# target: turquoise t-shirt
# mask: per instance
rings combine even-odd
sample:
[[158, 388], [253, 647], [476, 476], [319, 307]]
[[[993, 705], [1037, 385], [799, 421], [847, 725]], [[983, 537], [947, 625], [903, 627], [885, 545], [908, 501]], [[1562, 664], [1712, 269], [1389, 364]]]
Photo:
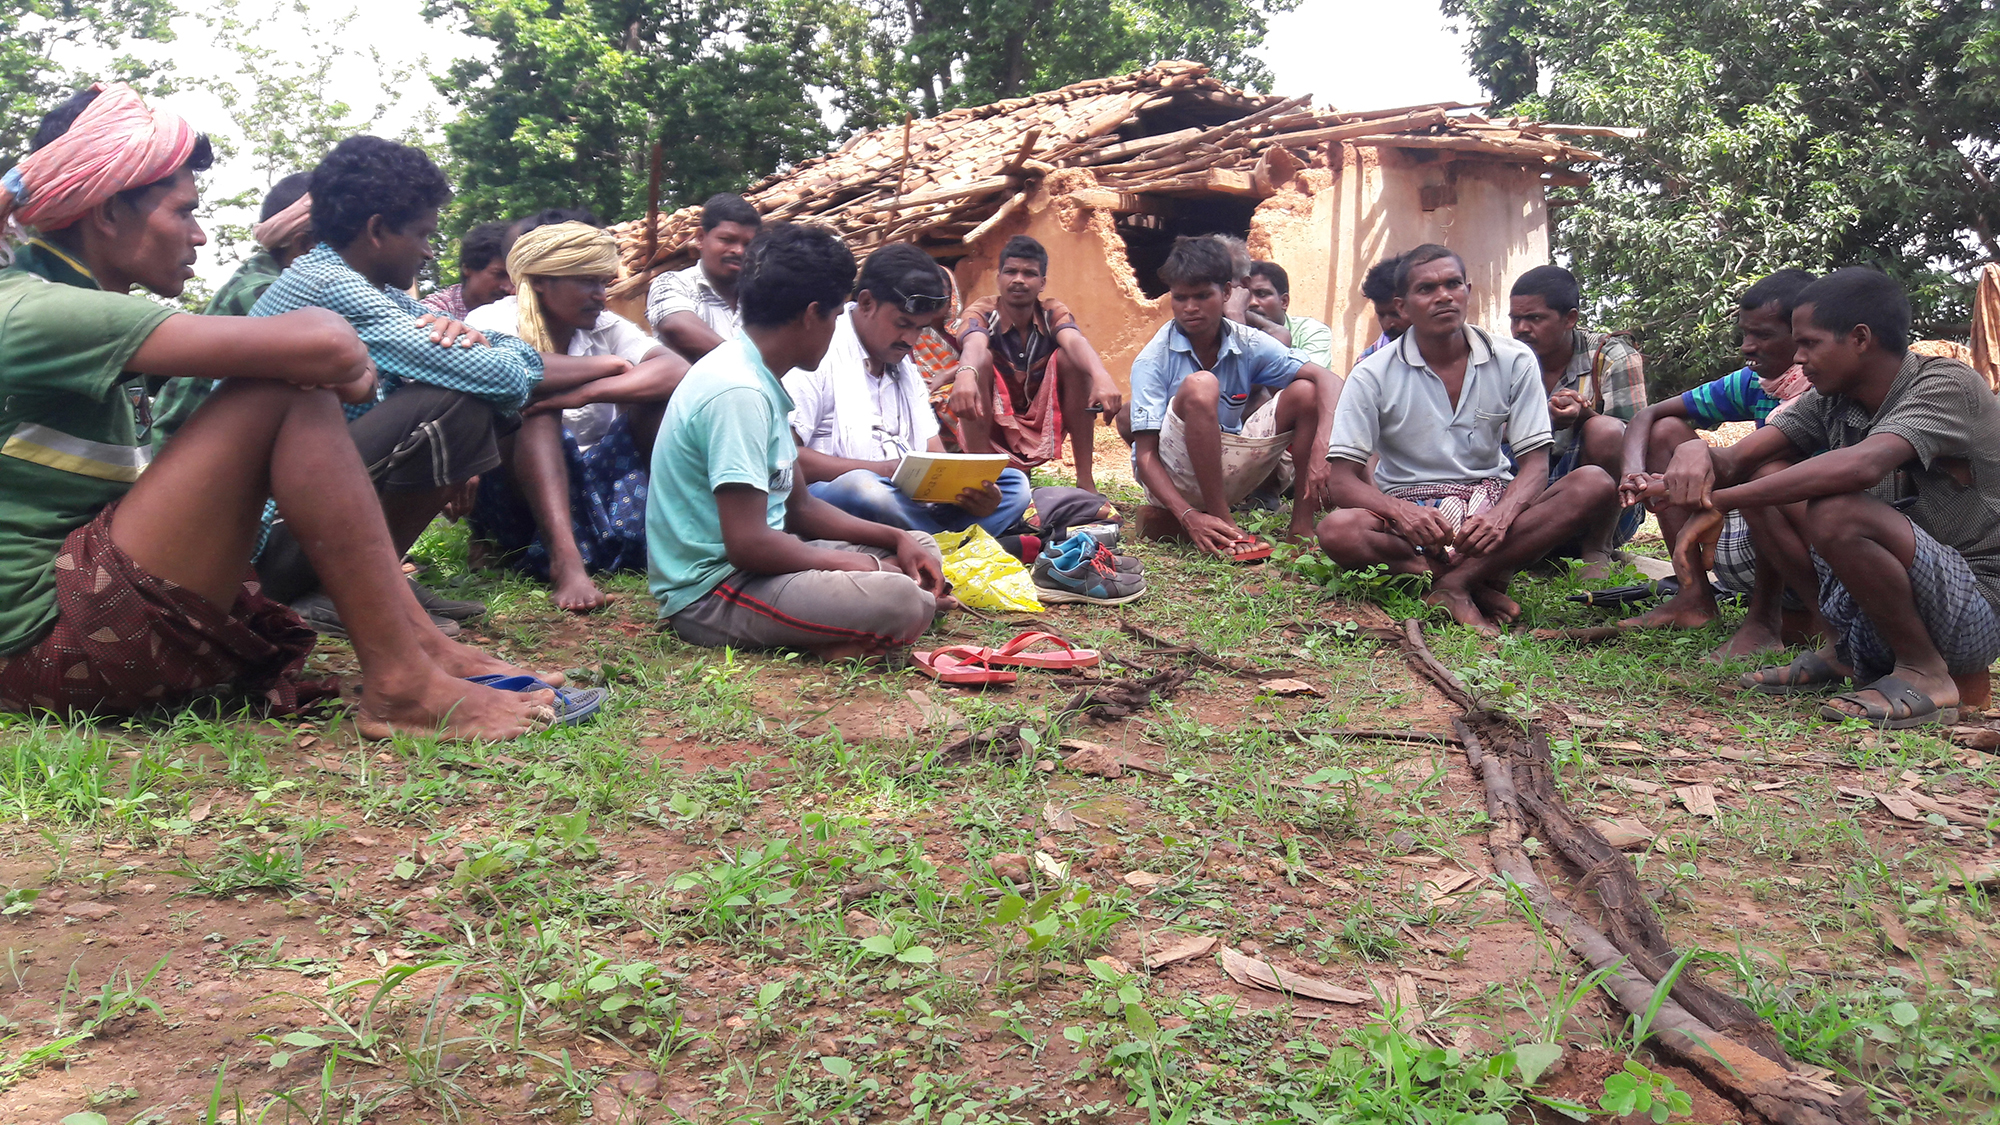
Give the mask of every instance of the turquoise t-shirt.
[[747, 336], [720, 345], [693, 366], [670, 399], [652, 455], [646, 526], [650, 589], [668, 618], [715, 589], [734, 569], [727, 558], [714, 490], [725, 485], [746, 485], [767, 493], [767, 521], [772, 529], [784, 529], [798, 447], [787, 422], [794, 403]]

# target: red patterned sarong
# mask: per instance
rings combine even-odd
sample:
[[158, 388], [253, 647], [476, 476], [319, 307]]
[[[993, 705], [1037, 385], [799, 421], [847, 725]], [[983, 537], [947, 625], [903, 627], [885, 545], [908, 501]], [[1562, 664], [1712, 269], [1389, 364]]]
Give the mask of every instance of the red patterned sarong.
[[0, 659], [0, 711], [129, 712], [184, 703], [194, 696], [225, 687], [263, 698], [275, 713], [290, 713], [329, 694], [326, 683], [297, 680], [316, 635], [288, 607], [264, 597], [252, 571], [234, 608], [222, 611], [195, 593], [141, 569], [111, 540], [112, 505], [67, 537], [55, 560], [59, 617], [49, 632], [31, 648]]

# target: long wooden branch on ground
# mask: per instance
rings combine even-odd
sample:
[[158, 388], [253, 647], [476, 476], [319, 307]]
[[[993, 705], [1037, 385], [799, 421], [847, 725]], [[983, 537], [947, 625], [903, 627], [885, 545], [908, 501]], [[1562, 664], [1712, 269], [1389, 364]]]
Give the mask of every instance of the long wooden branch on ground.
[[[1452, 721], [1474, 771], [1482, 780], [1493, 825], [1487, 841], [1497, 869], [1515, 883], [1544, 920], [1552, 922], [1568, 946], [1593, 967], [1606, 970], [1604, 988], [1631, 1014], [1640, 1018], [1654, 1002], [1657, 983], [1677, 960], [1628, 863], [1595, 833], [1569, 816], [1553, 786], [1545, 740], [1522, 740], [1508, 720], [1480, 707], [1458, 678], [1438, 661], [1425, 642], [1419, 619], [1406, 620], [1399, 638], [1407, 661], [1467, 714]], [[1717, 993], [1684, 968], [1669, 997], [1663, 997], [1651, 1024], [1658, 1042], [1718, 1091], [1743, 1108], [1782, 1125], [1857, 1125], [1866, 1119], [1865, 1092], [1858, 1086], [1841, 1095], [1794, 1073], [1773, 1032], [1740, 1001]], [[1529, 825], [1524, 807], [1534, 813], [1543, 838], [1598, 886], [1592, 887], [1613, 923], [1617, 943], [1552, 893], [1522, 846]], [[1690, 1011], [1682, 997], [1739, 1035], [1734, 1039]], [[1480, 740], [1475, 724], [1492, 738], [1491, 744]]]

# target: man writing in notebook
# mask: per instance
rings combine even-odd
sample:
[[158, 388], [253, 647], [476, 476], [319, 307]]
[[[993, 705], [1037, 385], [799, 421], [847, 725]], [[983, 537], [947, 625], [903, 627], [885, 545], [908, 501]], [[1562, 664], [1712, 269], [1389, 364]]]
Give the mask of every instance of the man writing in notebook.
[[840, 317], [828, 350], [816, 369], [793, 369], [782, 381], [796, 408], [791, 421], [802, 448], [797, 466], [812, 495], [865, 520], [919, 532], [962, 531], [976, 524], [997, 537], [1019, 520], [1031, 499], [1028, 478], [1018, 468], [1004, 468], [980, 487], [964, 489], [955, 503], [923, 503], [902, 493], [891, 480], [905, 454], [945, 451], [924, 382], [908, 359], [919, 334], [950, 296], [942, 271], [923, 250], [903, 242], [876, 249], [862, 268], [856, 299]]

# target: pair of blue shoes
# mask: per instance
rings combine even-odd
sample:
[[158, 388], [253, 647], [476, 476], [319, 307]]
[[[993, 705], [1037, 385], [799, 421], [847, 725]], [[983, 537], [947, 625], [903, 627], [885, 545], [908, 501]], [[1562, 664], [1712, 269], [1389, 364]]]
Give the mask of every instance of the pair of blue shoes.
[[597, 715], [608, 698], [608, 688], [588, 688], [576, 689], [555, 687], [536, 677], [524, 674], [512, 675], [487, 674], [465, 678], [470, 682], [502, 691], [521, 693], [548, 691], [554, 693], [556, 717], [554, 725], [563, 726], [579, 725]]
[[1116, 553], [1088, 532], [1079, 532], [1055, 547], [1043, 550], [1031, 572], [1038, 599], [1045, 604], [1081, 603], [1119, 606], [1137, 599], [1146, 589], [1142, 563], [1136, 559]]

